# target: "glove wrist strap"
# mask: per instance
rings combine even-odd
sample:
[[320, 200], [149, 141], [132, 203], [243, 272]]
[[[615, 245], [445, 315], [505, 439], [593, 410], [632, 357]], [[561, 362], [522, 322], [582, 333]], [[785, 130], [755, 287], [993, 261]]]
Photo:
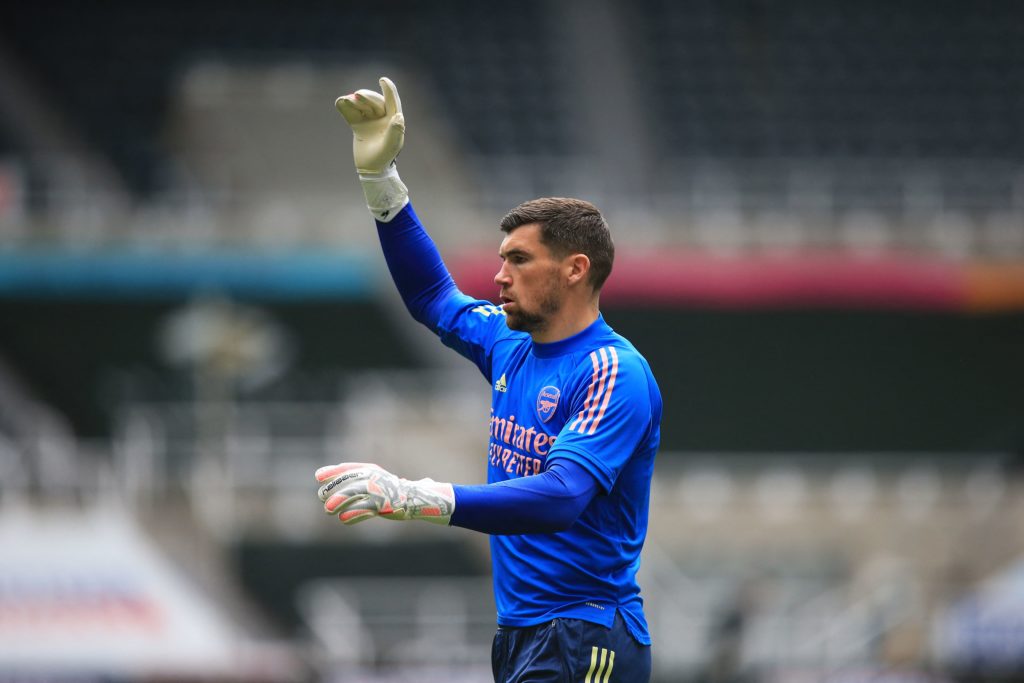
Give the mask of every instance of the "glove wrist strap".
[[444, 482], [437, 482], [429, 478], [414, 481], [401, 480], [414, 491], [413, 496], [421, 503], [411, 518], [421, 520], [441, 525], [449, 525], [455, 506], [454, 488], [452, 484]]
[[409, 201], [408, 190], [398, 174], [396, 165], [392, 163], [382, 173], [359, 173], [359, 178], [362, 186], [368, 209], [377, 221], [388, 223]]

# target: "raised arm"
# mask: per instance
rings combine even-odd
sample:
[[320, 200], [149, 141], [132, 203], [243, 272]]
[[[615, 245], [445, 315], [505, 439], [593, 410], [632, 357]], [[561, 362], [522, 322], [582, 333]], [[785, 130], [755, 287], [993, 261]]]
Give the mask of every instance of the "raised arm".
[[404, 145], [405, 121], [400, 98], [394, 83], [383, 76], [379, 81], [382, 93], [363, 89], [336, 99], [336, 107], [353, 131], [353, 156], [368, 208], [376, 220], [382, 249], [392, 277], [406, 306], [416, 320], [433, 328], [437, 326], [442, 303], [458, 291], [437, 250], [409, 203], [408, 191], [398, 174], [395, 160]]

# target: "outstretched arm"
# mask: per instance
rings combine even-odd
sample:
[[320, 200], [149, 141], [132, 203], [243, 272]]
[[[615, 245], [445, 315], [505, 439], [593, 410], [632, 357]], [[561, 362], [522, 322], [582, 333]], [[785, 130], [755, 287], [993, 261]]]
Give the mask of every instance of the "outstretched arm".
[[456, 505], [450, 524], [490, 534], [552, 533], [565, 530], [572, 526], [600, 488], [596, 480], [585, 468], [574, 462], [560, 459], [552, 462], [548, 469], [537, 475], [522, 477], [486, 485], [454, 486]]
[[599, 489], [596, 479], [583, 467], [569, 460], [557, 459], [542, 473], [487, 485], [465, 486], [435, 482], [429, 479], [414, 481], [404, 480], [374, 464], [344, 463], [319, 469], [315, 477], [321, 485], [318, 493], [327, 514], [336, 515], [344, 524], [353, 524], [375, 516], [401, 521], [417, 519], [467, 528], [489, 534], [552, 533], [569, 529]]

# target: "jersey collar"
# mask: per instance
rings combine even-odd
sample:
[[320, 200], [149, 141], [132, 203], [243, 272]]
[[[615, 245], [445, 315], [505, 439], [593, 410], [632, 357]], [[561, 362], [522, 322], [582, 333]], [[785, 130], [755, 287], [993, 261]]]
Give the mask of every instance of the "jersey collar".
[[556, 342], [544, 343], [532, 342], [532, 352], [535, 356], [545, 358], [569, 354], [584, 348], [591, 348], [596, 340], [606, 335], [612, 331], [604, 320], [603, 315], [599, 313], [598, 318], [588, 327], [574, 335]]

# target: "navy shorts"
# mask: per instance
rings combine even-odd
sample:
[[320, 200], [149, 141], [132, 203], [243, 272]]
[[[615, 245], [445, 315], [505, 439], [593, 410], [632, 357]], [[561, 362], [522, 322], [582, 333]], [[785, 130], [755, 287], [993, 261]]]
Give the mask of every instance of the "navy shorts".
[[577, 619], [558, 618], [536, 626], [521, 628], [500, 627], [495, 635], [492, 647], [492, 669], [495, 683], [648, 683], [652, 667], [650, 646], [640, 644], [630, 634], [621, 616], [617, 613], [611, 628]]

